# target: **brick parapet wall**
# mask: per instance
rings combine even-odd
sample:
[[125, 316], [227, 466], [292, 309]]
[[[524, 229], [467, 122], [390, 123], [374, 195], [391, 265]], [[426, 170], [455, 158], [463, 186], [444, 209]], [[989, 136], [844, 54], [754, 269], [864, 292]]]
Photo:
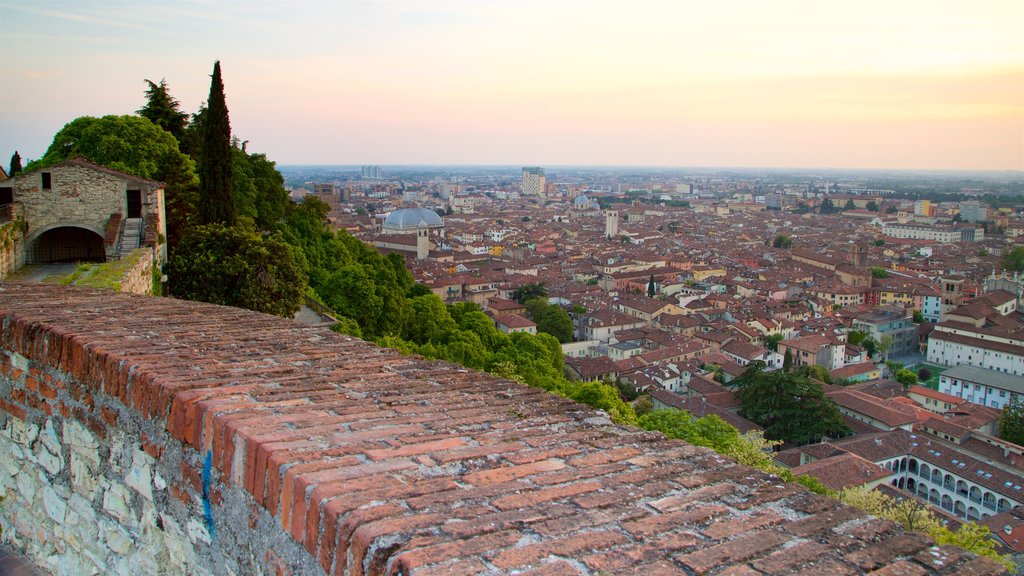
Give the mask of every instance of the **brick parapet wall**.
[[[49, 286], [0, 284], [0, 417], [5, 417], [5, 441], [23, 451], [58, 452], [72, 470], [51, 473], [52, 458], [25, 456], [20, 472], [4, 481], [3, 523], [16, 526], [18, 480], [26, 474], [46, 479], [38, 530], [20, 533], [18, 543], [43, 565], [69, 532], [46, 512], [47, 485], [61, 500], [95, 512], [126, 533], [133, 546], [189, 548], [192, 571], [253, 573], [402, 574], [542, 573], [547, 574], [778, 573], [998, 574], [1000, 566], [950, 547], [935, 548], [925, 538], [709, 452], [656, 434], [615, 426], [601, 413], [537, 390], [452, 365], [405, 356], [323, 330], [241, 310], [187, 302]], [[96, 438], [98, 491], [89, 498], [78, 493], [73, 468], [82, 430]], [[110, 491], [122, 495], [137, 522], [126, 527], [103, 506]], [[159, 545], [146, 538], [165, 514], [182, 535], [162, 536]], [[19, 429], [38, 429], [33, 445]], [[106, 541], [107, 558], [124, 558]], [[152, 481], [159, 471], [164, 489]]]

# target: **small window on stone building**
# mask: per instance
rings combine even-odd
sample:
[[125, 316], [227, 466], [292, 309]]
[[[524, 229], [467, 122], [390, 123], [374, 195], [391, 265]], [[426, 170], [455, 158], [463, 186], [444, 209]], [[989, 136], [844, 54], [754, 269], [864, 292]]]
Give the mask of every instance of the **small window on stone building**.
[[44, 172], [41, 173], [42, 185], [42, 189], [47, 190], [52, 189], [51, 174], [52, 173]]
[[0, 205], [5, 205], [13, 203], [13, 187], [0, 187]]

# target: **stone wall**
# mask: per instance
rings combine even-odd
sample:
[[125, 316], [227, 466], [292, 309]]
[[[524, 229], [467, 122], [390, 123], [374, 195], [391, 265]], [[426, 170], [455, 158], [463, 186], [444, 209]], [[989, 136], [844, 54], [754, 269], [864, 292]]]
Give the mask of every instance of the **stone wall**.
[[935, 546], [926, 538], [717, 455], [659, 435], [613, 425], [604, 414], [547, 393], [442, 362], [426, 361], [291, 321], [227, 307], [65, 287], [8, 283], [0, 286], [0, 512], [5, 538], [54, 573], [281, 574], [718, 574], [749, 575], [800, 572], [836, 574], [994, 574], [1002, 567], [955, 548]]
[[0, 225], [0, 281], [23, 266], [25, 262], [25, 252], [24, 223], [16, 219]]
[[146, 295], [153, 295], [153, 277], [152, 273], [154, 262], [154, 250], [149, 248], [142, 248], [138, 250], [141, 254], [136, 262], [125, 273], [119, 281], [119, 291], [133, 294]]

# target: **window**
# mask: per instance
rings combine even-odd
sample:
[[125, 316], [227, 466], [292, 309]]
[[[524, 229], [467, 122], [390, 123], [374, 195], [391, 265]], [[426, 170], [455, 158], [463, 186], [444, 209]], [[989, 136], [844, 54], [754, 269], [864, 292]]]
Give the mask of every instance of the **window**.
[[13, 203], [13, 187], [0, 187], [0, 205], [4, 205]]
[[47, 172], [43, 172], [41, 175], [41, 186], [43, 190], [48, 190], [52, 188], [51, 173]]

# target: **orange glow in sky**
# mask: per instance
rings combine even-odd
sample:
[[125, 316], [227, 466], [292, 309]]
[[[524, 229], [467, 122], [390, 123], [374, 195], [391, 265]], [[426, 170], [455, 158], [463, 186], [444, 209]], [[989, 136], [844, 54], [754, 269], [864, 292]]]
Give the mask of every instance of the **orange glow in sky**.
[[221, 60], [234, 133], [279, 163], [738, 166], [1024, 170], [1024, 2], [1017, 1], [698, 1], [600, 0], [490, 1], [84, 2], [0, 2], [0, 159], [18, 149], [23, 157], [38, 158], [61, 125], [80, 115], [129, 114], [143, 105], [144, 80], [165, 78], [186, 111], [193, 112], [206, 96], [213, 60]]

